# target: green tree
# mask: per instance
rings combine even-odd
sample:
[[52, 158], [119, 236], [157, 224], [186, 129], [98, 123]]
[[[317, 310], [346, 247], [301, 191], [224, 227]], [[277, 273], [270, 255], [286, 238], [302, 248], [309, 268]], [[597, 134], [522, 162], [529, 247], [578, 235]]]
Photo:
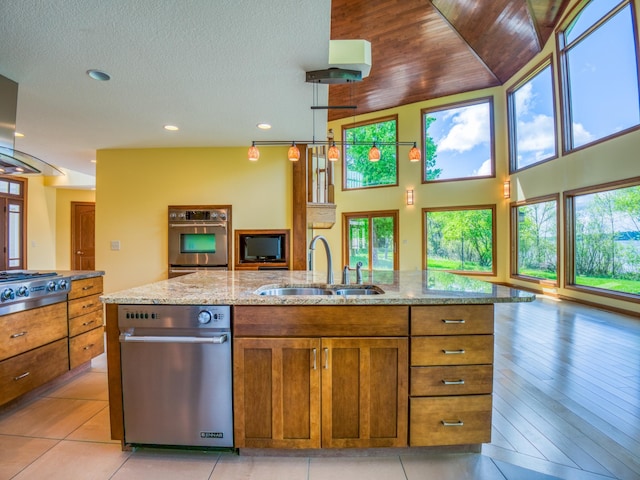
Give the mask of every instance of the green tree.
[[424, 118], [425, 151], [425, 176], [427, 181], [435, 180], [440, 177], [442, 170], [441, 168], [435, 168], [437, 156], [437, 146], [435, 142], [428, 132], [431, 125], [436, 119], [434, 116], [425, 115]]
[[[358, 187], [385, 185], [394, 185], [397, 181], [396, 145], [378, 145], [382, 156], [378, 162], [371, 162], [368, 157], [369, 151], [374, 142], [380, 143], [389, 142], [396, 144], [397, 138], [397, 123], [394, 119], [386, 121], [352, 128], [346, 130], [346, 140], [348, 144], [345, 148], [346, 167], [348, 179]], [[352, 141], [358, 145], [351, 145]]]

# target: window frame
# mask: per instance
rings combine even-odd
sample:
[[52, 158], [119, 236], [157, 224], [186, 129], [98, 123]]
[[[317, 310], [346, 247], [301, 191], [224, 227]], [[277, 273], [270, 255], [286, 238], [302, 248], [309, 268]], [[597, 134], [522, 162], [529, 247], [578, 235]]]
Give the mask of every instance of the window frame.
[[[560, 194], [557, 193], [510, 203], [510, 243], [511, 247], [510, 264], [510, 278], [537, 284], [544, 286], [550, 286], [557, 287], [560, 283], [561, 268], [560, 241], [560, 219], [561, 215], [560, 208]], [[518, 273], [519, 258], [518, 211], [519, 207], [542, 203], [555, 202], [556, 206], [556, 281], [525, 275]]]
[[[431, 184], [444, 182], [463, 181], [492, 178], [496, 178], [495, 128], [494, 96], [486, 96], [467, 100], [443, 104], [426, 108], [420, 109], [421, 119], [421, 150], [422, 154], [421, 165], [421, 184]], [[489, 106], [489, 128], [490, 144], [489, 148], [491, 157], [491, 164], [492, 174], [490, 175], [463, 177], [429, 180], [426, 179], [426, 138], [425, 123], [425, 117], [428, 113], [482, 104], [486, 102]]]
[[638, 23], [636, 15], [635, 2], [631, 0], [621, 0], [619, 4], [570, 42], [566, 43], [565, 38], [565, 31], [574, 21], [581, 11], [588, 7], [592, 0], [583, 0], [575, 5], [574, 9], [558, 27], [556, 37], [556, 46], [558, 66], [558, 83], [559, 93], [562, 154], [566, 155], [621, 136], [640, 129], [640, 122], [636, 125], [613, 133], [576, 147], [573, 146], [573, 130], [571, 126], [573, 119], [571, 108], [571, 92], [569, 88], [569, 72], [566, 52], [586, 38], [609, 19], [618, 13], [628, 5], [631, 11], [632, 26], [636, 56], [636, 80], [638, 84], [639, 100], [640, 102], [640, 42], [638, 32]]
[[[0, 234], [2, 238], [0, 245], [4, 250], [0, 264], [1, 270], [21, 270], [26, 268], [27, 264], [27, 232], [26, 228], [27, 222], [27, 189], [28, 183], [26, 179], [19, 177], [0, 175], [0, 181], [5, 181], [9, 184], [13, 183], [20, 185], [20, 193], [16, 194], [10, 193], [10, 187], [8, 192], [4, 193], [0, 193], [0, 201], [4, 212], [3, 223], [0, 227]], [[19, 246], [21, 254], [19, 258], [19, 266], [9, 267], [9, 254], [10, 250], [9, 239], [9, 204], [15, 204], [19, 205], [21, 209], [20, 228], [20, 244]]]
[[427, 212], [449, 211], [478, 210], [491, 210], [492, 216], [492, 267], [491, 271], [448, 270], [442, 270], [445, 271], [460, 274], [476, 276], [497, 276], [497, 208], [496, 204], [483, 204], [481, 205], [470, 205], [443, 207], [432, 207], [422, 208], [422, 264], [424, 269], [428, 269], [427, 263], [428, 259], [427, 251], [428, 251]]
[[565, 273], [564, 276], [563, 287], [567, 289], [613, 299], [628, 301], [640, 304], [640, 294], [633, 294], [595, 287], [579, 285], [575, 284], [575, 205], [574, 200], [576, 196], [586, 195], [629, 187], [640, 186], [640, 177], [633, 177], [627, 179], [611, 182], [570, 190], [563, 192], [565, 242], [564, 243], [564, 269]]
[[[507, 129], [509, 152], [509, 173], [512, 174], [552, 161], [559, 157], [558, 119], [556, 100], [556, 70], [554, 67], [554, 59], [552, 53], [530, 70], [510, 87], [506, 92], [507, 118]], [[551, 81], [551, 91], [553, 115], [554, 151], [553, 155], [541, 161], [522, 167], [518, 168], [517, 161], [517, 118], [515, 108], [515, 102], [513, 97], [518, 90], [534, 78], [547, 67], [550, 67]]]
[[[352, 191], [379, 188], [395, 187], [399, 185], [399, 148], [397, 143], [398, 139], [399, 122], [397, 113], [395, 114], [347, 124], [343, 124], [341, 128], [341, 136], [343, 144], [341, 155], [342, 159], [342, 191]], [[347, 131], [364, 126], [387, 122], [388, 121], [395, 121], [395, 137], [396, 141], [395, 150], [395, 183], [391, 183], [382, 185], [377, 185], [357, 187], [347, 187], [347, 154], [346, 150], [348, 146], [347, 143]]]
[[399, 210], [381, 210], [379, 211], [343, 212], [342, 215], [342, 229], [343, 233], [342, 238], [342, 253], [343, 265], [350, 266], [349, 253], [349, 245], [350, 241], [349, 234], [349, 223], [350, 219], [363, 218], [367, 218], [369, 223], [369, 248], [368, 255], [369, 261], [367, 270], [373, 273], [372, 250], [372, 238], [373, 234], [372, 219], [378, 217], [391, 217], [393, 220], [393, 233], [394, 237], [393, 254], [393, 271], [399, 270], [399, 251], [398, 246], [399, 224]]

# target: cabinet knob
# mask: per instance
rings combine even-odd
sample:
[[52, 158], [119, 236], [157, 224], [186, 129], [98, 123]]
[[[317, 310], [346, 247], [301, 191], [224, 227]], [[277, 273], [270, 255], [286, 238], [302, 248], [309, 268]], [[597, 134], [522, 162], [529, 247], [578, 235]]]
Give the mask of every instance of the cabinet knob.
[[75, 252], [77, 253], [75, 254], [82, 255], [83, 253], [83, 252], [79, 250]]

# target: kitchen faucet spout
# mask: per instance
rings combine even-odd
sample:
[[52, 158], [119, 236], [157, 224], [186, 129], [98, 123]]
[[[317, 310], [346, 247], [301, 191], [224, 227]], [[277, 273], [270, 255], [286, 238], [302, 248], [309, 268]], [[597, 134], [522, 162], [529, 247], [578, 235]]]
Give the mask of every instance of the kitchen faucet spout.
[[323, 243], [327, 259], [327, 284], [333, 284], [332, 256], [329, 244], [325, 237], [321, 235], [316, 235], [311, 241], [309, 247], [309, 270], [313, 272], [313, 250], [315, 250], [315, 243], [319, 240]]

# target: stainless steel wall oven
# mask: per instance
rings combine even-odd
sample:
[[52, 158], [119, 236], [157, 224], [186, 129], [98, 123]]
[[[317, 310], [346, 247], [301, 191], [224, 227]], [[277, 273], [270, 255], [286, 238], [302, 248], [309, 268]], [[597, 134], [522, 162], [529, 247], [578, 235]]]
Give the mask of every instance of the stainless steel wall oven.
[[168, 216], [168, 253], [169, 277], [177, 276], [198, 270], [211, 269], [227, 269], [229, 264], [230, 240], [229, 232], [230, 228], [230, 207], [174, 207], [170, 206]]

